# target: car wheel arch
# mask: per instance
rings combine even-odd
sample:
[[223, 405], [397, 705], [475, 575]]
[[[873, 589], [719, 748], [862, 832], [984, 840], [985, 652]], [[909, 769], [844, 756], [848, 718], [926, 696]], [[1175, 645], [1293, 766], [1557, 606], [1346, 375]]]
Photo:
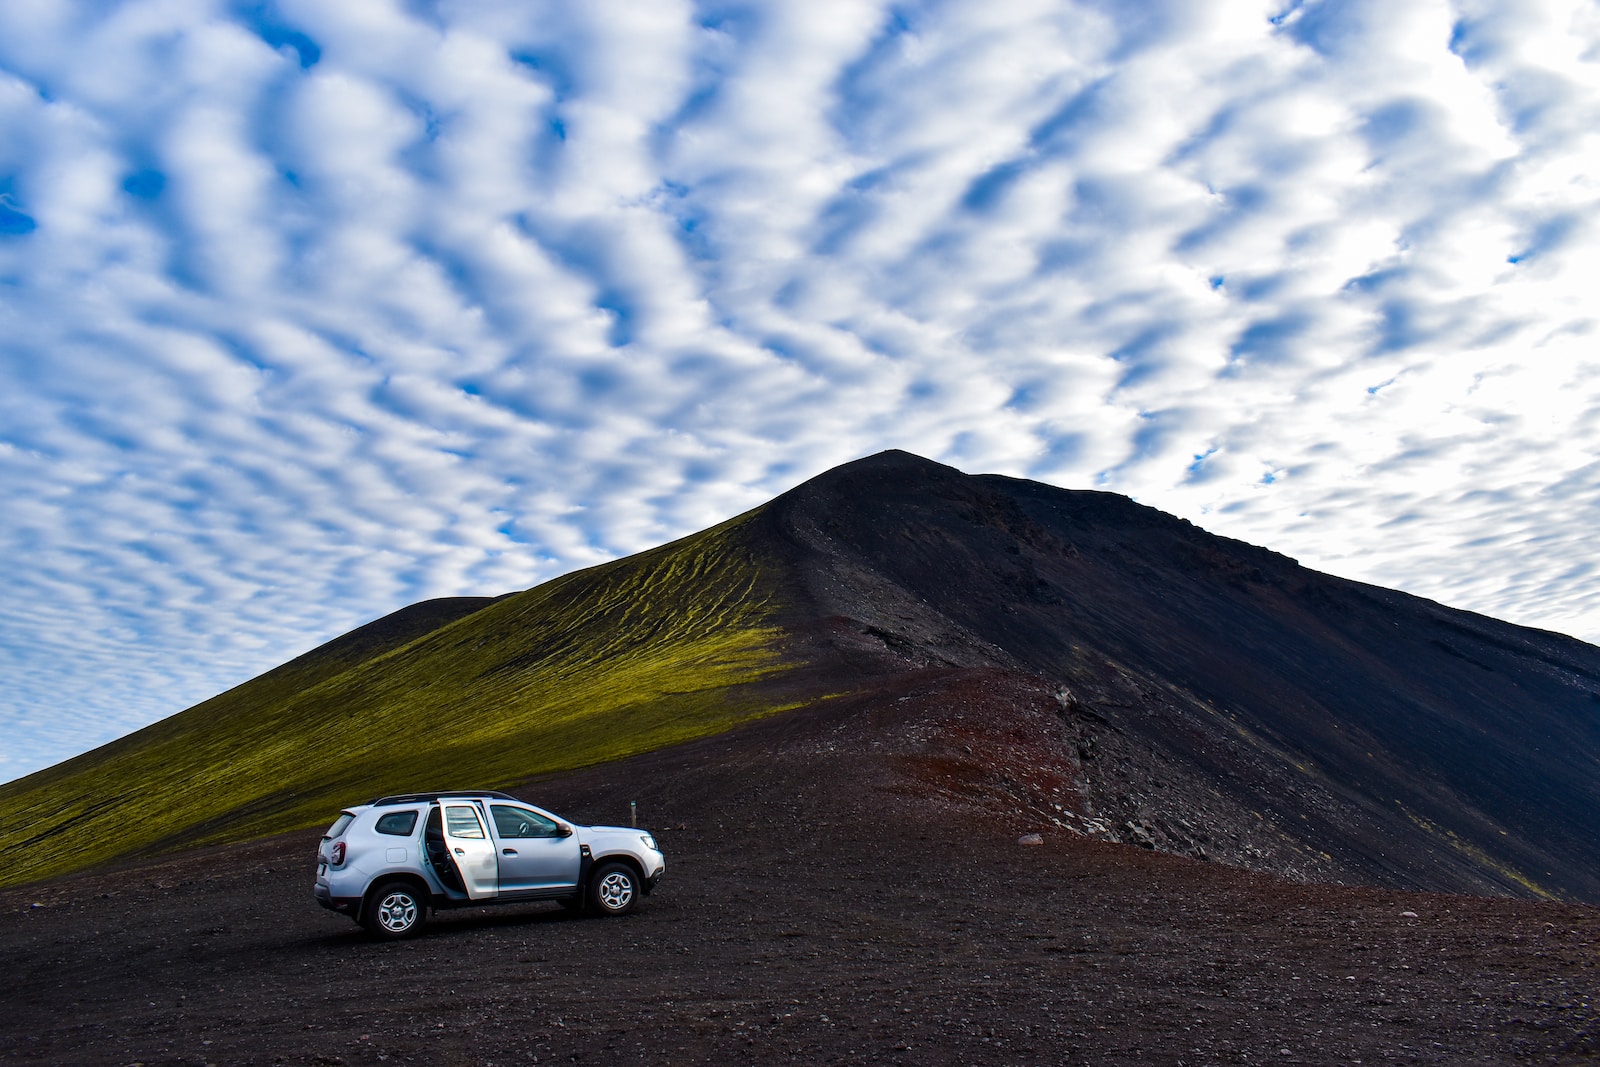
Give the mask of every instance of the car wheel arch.
[[621, 863], [626, 864], [642, 885], [645, 879], [644, 867], [636, 857], [624, 851], [593, 856], [590, 872], [606, 864]]
[[428, 910], [434, 909], [435, 894], [424, 879], [414, 874], [404, 873], [380, 876], [370, 882], [363, 894], [361, 906], [355, 918], [358, 923], [365, 923], [376, 896], [381, 889], [402, 883], [416, 892], [419, 905]]

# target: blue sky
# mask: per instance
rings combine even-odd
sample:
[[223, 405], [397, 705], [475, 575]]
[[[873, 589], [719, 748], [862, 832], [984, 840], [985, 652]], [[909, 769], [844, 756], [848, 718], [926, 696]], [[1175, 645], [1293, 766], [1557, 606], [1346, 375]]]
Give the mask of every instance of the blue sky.
[[201, 700], [370, 619], [429, 596], [501, 593], [668, 540], [735, 514], [835, 464], [893, 446], [963, 467], [1116, 491], [1330, 571], [1592, 640], [1600, 636], [1592, 531], [1600, 519], [1600, 356], [1594, 335], [1600, 258], [1600, 7], [1591, 0], [1098, 0], [672, 2], [61, 0], [0, 6], [0, 780], [50, 764]]

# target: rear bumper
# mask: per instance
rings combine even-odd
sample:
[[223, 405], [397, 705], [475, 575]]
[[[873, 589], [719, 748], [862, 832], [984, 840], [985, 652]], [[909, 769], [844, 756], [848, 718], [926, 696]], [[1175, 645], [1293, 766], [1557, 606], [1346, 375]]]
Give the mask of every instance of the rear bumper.
[[319, 883], [314, 885], [313, 892], [317, 903], [323, 907], [344, 914], [355, 914], [358, 910], [361, 902], [360, 898], [337, 897], [333, 896], [331, 890], [327, 885]]

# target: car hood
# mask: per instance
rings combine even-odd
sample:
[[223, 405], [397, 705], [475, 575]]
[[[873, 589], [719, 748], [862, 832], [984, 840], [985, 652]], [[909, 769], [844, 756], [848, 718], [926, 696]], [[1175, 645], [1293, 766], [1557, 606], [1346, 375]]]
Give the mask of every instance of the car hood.
[[580, 831], [586, 842], [591, 843], [624, 839], [634, 846], [638, 845], [641, 836], [649, 835], [653, 837], [648, 829], [612, 826], [586, 826]]

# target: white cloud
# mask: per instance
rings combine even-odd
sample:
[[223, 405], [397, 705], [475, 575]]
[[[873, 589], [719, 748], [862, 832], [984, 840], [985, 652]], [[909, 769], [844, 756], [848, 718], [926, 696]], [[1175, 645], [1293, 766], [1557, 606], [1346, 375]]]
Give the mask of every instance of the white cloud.
[[182, 707], [374, 616], [430, 595], [501, 592], [708, 526], [840, 461], [895, 445], [963, 466], [1119, 491], [1320, 566], [1529, 623], [1600, 637], [1587, 535], [1597, 516], [1594, 275], [1599, 272], [1600, 16], [1588, 0], [1240, 0], [1228, 3], [1034, 2], [486, 3], [130, 1], [0, 6], [0, 545], [3, 777], [21, 773]]

